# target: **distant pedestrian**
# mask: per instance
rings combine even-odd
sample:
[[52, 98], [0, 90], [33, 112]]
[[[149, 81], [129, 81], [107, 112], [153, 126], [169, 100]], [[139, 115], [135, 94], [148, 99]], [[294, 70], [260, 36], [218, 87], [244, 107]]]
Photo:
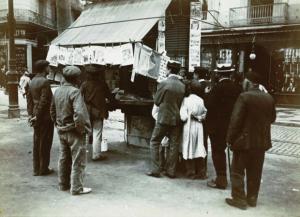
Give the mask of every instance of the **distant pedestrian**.
[[203, 131], [203, 127], [202, 123], [206, 116], [206, 110], [203, 99], [196, 95], [201, 84], [191, 83], [190, 92], [188, 96], [184, 98], [180, 110], [180, 115], [181, 119], [184, 123], [183, 127], [182, 146], [182, 156], [186, 163], [186, 174], [189, 178], [193, 178], [206, 179], [205, 163], [206, 151], [204, 146]]
[[51, 174], [54, 170], [49, 167], [50, 159], [50, 151], [52, 146], [54, 126], [50, 116], [50, 106], [52, 99], [52, 93], [49, 81], [45, 78], [49, 72], [49, 62], [44, 60], [38, 60], [35, 64], [35, 70], [37, 74], [32, 80], [29, 85], [27, 97], [27, 109], [29, 117], [29, 121], [34, 128], [33, 149], [33, 174], [34, 176]]
[[60, 141], [60, 153], [58, 165], [59, 165], [58, 173], [59, 179], [59, 190], [66, 191], [70, 189], [72, 195], [86, 194], [91, 192], [91, 188], [87, 188], [83, 187], [84, 172], [86, 165], [86, 133], [91, 133], [91, 127], [88, 114], [87, 109], [80, 91], [78, 87], [79, 85], [79, 77], [81, 73], [80, 69], [75, 66], [68, 66], [63, 69], [63, 74], [64, 80], [61, 86], [56, 89], [51, 106], [51, 117], [54, 122], [57, 129]]
[[179, 140], [181, 130], [180, 125], [180, 116], [179, 112], [180, 108], [185, 92], [185, 86], [182, 81], [181, 82], [178, 75], [177, 75], [180, 69], [180, 63], [171, 61], [167, 65], [167, 71], [168, 75], [167, 79], [158, 84], [157, 91], [155, 95], [154, 100], [155, 105], [159, 107], [158, 117], [152, 135], [150, 142], [151, 164], [151, 168], [147, 175], [154, 177], [160, 177], [161, 174], [159, 160], [159, 148], [162, 140], [165, 136], [169, 136], [169, 152], [167, 162], [167, 168], [166, 175], [171, 178], [175, 178], [175, 171], [178, 158]]
[[30, 79], [30, 74], [27, 69], [26, 67], [24, 70], [24, 72], [20, 79], [19, 86], [21, 93], [23, 97], [24, 98], [25, 98], [28, 92], [29, 84], [31, 80]]
[[241, 91], [241, 87], [237, 85], [229, 79], [230, 75], [234, 70], [229, 67], [225, 67], [214, 70], [219, 78], [217, 82], [212, 89], [207, 97], [205, 104], [207, 109], [206, 126], [207, 131], [211, 142], [212, 158], [214, 167], [216, 172], [216, 178], [211, 180], [207, 183], [208, 187], [220, 189], [226, 189], [227, 185], [226, 159], [226, 155], [225, 151], [227, 146], [226, 143], [226, 135], [233, 107], [235, 102]]
[[[259, 75], [254, 72], [249, 72], [243, 82], [243, 86], [244, 92], [238, 98], [233, 111], [230, 122], [227, 135], [227, 142], [230, 148], [233, 152], [232, 167], [232, 175], [231, 179], [232, 183], [232, 199], [228, 198], [225, 201], [230, 205], [242, 209], [246, 209], [248, 205], [252, 207], [256, 207], [260, 185], [265, 153], [271, 146], [271, 124], [275, 121], [276, 117], [275, 102], [271, 95], [259, 89]], [[244, 179], [246, 173], [247, 192], [245, 192], [245, 188]]]
[[88, 110], [92, 127], [92, 132], [93, 138], [92, 145], [93, 149], [92, 160], [95, 161], [100, 161], [105, 159], [108, 157], [103, 154], [101, 144], [102, 146], [103, 128], [104, 119], [107, 119], [109, 114], [108, 112], [108, 108], [106, 100], [111, 101], [109, 102], [114, 102], [114, 99], [105, 81], [104, 72], [104, 68], [98, 67], [91, 65], [85, 67], [87, 74], [87, 80], [81, 84], [81, 91]]

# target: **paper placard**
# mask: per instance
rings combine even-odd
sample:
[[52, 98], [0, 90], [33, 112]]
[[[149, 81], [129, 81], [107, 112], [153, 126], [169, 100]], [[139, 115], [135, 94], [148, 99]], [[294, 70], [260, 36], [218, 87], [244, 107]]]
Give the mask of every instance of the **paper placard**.
[[134, 61], [133, 50], [132, 44], [128, 43], [128, 44], [121, 45], [121, 65], [123, 66], [132, 65]]
[[201, 34], [201, 14], [202, 6], [201, 2], [191, 2], [190, 5], [190, 31], [189, 52], [189, 71], [192, 72], [194, 71], [194, 67], [199, 66], [200, 66], [201, 62], [200, 63], [200, 58]]
[[140, 74], [144, 76], [156, 79], [158, 78], [160, 63], [160, 56], [157, 52], [146, 46], [144, 46], [140, 43], [136, 43], [135, 46], [134, 62], [133, 67], [133, 72], [136, 73]]
[[171, 58], [165, 55], [162, 55], [160, 59], [159, 78], [158, 76], [157, 82], [160, 82], [166, 79], [167, 77], [167, 64], [170, 59]]
[[76, 65], [83, 65], [82, 50], [82, 48], [75, 48], [73, 54], [73, 64]]
[[65, 60], [66, 56], [67, 48], [63, 47], [59, 47], [58, 63], [64, 65], [65, 65], [66, 61], [66, 58]]
[[106, 64], [105, 61], [105, 48], [100, 46], [91, 46], [91, 63], [94, 64], [104, 65]]
[[82, 48], [82, 56], [83, 60], [81, 61], [83, 61], [83, 65], [86, 65], [91, 63], [91, 51], [90, 46], [86, 46]]
[[73, 58], [74, 48], [67, 48], [66, 52], [66, 56], [65, 61], [66, 59], [65, 64], [68, 65], [73, 65]]
[[46, 59], [52, 67], [53, 66], [58, 66], [58, 62], [59, 48], [55, 45], [50, 45], [48, 53]]

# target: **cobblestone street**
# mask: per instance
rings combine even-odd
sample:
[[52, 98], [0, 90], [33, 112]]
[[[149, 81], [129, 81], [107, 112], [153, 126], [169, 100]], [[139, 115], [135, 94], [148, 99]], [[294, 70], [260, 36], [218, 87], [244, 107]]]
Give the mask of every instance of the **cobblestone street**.
[[273, 125], [272, 128], [272, 143], [273, 147], [268, 151], [268, 153], [282, 155], [300, 158], [300, 128], [298, 127], [283, 126], [277, 125]]

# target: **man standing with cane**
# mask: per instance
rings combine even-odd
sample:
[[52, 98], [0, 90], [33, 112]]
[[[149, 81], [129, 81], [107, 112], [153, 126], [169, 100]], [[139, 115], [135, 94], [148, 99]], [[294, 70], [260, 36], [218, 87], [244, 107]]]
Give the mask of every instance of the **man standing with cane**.
[[[232, 198], [226, 198], [226, 203], [232, 206], [242, 209], [246, 209], [247, 205], [252, 207], [256, 207], [260, 185], [265, 153], [271, 146], [271, 124], [275, 121], [276, 117], [275, 102], [271, 95], [260, 90], [259, 87], [259, 75], [254, 72], [249, 72], [243, 82], [244, 93], [239, 96], [233, 110], [229, 126], [226, 141], [230, 144], [230, 148], [233, 152], [232, 167], [232, 175], [231, 179], [232, 183]], [[245, 192], [244, 185], [244, 180], [245, 174], [246, 172], [247, 188], [247, 192]]]

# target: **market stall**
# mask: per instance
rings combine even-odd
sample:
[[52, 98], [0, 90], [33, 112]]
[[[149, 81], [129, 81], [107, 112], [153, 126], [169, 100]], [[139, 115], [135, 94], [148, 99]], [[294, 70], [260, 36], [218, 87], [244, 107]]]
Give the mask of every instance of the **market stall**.
[[[105, 66], [105, 78], [110, 88], [115, 94], [117, 102], [113, 109], [120, 109], [125, 115], [125, 130], [126, 140], [128, 144], [140, 146], [148, 146], [154, 124], [154, 121], [151, 116], [151, 111], [153, 104], [153, 98], [156, 88], [156, 83], [164, 79], [166, 64], [169, 58], [160, 52], [164, 46], [163, 41], [157, 44], [158, 35], [162, 36], [161, 25], [156, 24], [164, 17], [165, 11], [172, 0], [146, 0], [136, 1], [125, 0], [121, 1], [109, 1], [91, 5], [84, 10], [80, 16], [71, 26], [50, 43], [47, 59], [51, 66], [59, 68], [68, 65], [76, 65], [84, 68], [85, 65], [92, 64], [101, 66]], [[59, 80], [59, 70], [57, 70], [52, 79]]]

